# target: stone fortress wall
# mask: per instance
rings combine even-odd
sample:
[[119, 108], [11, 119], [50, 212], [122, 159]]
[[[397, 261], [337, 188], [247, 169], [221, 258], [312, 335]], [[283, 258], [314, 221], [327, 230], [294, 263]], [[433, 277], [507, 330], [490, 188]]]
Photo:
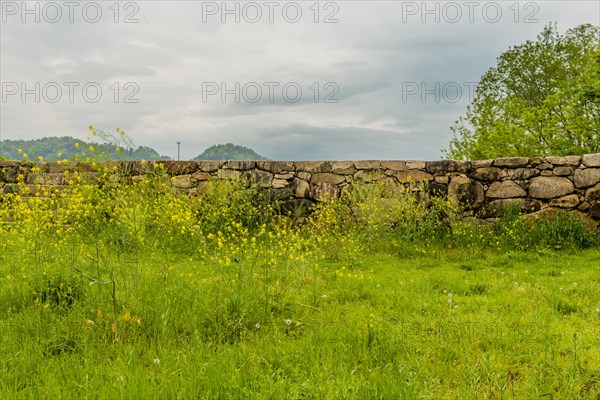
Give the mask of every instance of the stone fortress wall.
[[[307, 204], [321, 199], [339, 195], [350, 182], [362, 181], [367, 182], [385, 180], [398, 185], [427, 181], [427, 190], [449, 196], [452, 201], [462, 204], [482, 218], [490, 218], [498, 216], [503, 207], [509, 204], [518, 204], [525, 213], [556, 209], [566, 210], [585, 219], [596, 228], [600, 222], [600, 153], [580, 156], [546, 157], [514, 157], [472, 161], [441, 160], [437, 161], [389, 161], [379, 160], [357, 161], [208, 161], [110, 162], [121, 165], [132, 177], [161, 164], [169, 175], [173, 186], [194, 196], [207, 181], [213, 179], [239, 179], [246, 178], [262, 187], [274, 189], [279, 196], [298, 202]], [[83, 162], [45, 163], [35, 163], [24, 161], [0, 161], [0, 197], [5, 193], [13, 193], [18, 190], [19, 174], [32, 194], [44, 186], [61, 187], [69, 177], [67, 171], [75, 171], [93, 178], [97, 173], [92, 164]]]

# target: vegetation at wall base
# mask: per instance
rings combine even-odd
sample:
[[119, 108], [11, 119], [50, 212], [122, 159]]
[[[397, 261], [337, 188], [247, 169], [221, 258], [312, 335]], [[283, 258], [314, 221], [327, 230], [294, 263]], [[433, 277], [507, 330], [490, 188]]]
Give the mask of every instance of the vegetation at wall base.
[[114, 166], [98, 164], [98, 182], [88, 181], [84, 173], [71, 172], [66, 187], [60, 190], [17, 182], [14, 190], [0, 196], [0, 398], [349, 398], [526, 398], [541, 397], [590, 399], [600, 397], [600, 349], [597, 343], [600, 323], [600, 242], [597, 234], [587, 233], [580, 221], [564, 214], [548, 220], [532, 220], [509, 208], [493, 223], [466, 218], [444, 198], [430, 197], [417, 185], [400, 192], [382, 184], [355, 185], [340, 198], [320, 202], [308, 217], [294, 220], [281, 212], [280, 203], [258, 188], [238, 181], [209, 180], [193, 198], [175, 189], [160, 164], [146, 163], [147, 170], [134, 179]]

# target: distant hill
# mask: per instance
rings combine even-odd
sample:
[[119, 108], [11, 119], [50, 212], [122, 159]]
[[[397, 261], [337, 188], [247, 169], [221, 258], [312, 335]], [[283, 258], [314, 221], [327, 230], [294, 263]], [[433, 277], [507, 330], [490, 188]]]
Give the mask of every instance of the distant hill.
[[88, 148], [92, 144], [97, 151], [95, 153], [104, 153], [102, 158], [116, 160], [122, 159], [131, 160], [167, 160], [171, 157], [163, 156], [150, 147], [142, 146], [117, 152], [115, 145], [103, 143], [89, 143], [82, 140], [67, 136], [63, 137], [46, 137], [41, 139], [27, 140], [8, 140], [0, 141], [0, 157], [12, 160], [22, 160], [23, 156], [18, 150], [20, 149], [28, 155], [28, 159], [36, 161], [40, 155], [46, 161], [53, 161], [65, 159], [73, 159], [78, 155], [82, 155], [85, 151], [87, 156], [91, 156]]
[[268, 158], [260, 155], [253, 150], [249, 148], [231, 143], [219, 144], [211, 146], [203, 152], [192, 160], [268, 160]]

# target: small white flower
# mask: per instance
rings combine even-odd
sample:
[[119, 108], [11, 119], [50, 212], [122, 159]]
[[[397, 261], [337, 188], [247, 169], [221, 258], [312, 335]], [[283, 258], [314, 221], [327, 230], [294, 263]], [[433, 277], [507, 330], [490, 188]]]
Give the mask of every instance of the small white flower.
[[596, 308], [596, 310], [594, 310], [598, 313], [600, 313], [600, 308]]
[[379, 288], [382, 286], [379, 284], [377, 284], [376, 287]]
[[563, 271], [561, 271], [561, 275], [564, 275], [566, 273]]
[[451, 293], [448, 293], [448, 297], [451, 298], [453, 297], [453, 293], [449, 292]]
[[291, 325], [292, 322], [291, 319], [286, 319], [285, 321], [286, 325]]
[[574, 281], [573, 286], [577, 286], [577, 282], [575, 282]]
[[118, 381], [122, 381], [125, 380], [125, 376], [119, 376], [115, 379]]
[[256, 323], [255, 327], [256, 329], [260, 329], [261, 327], [260, 323]]
[[458, 305], [454, 305], [454, 308], [457, 309], [458, 309]]
[[324, 294], [323, 293], [322, 298], [327, 298], [327, 296], [328, 295]]
[[448, 299], [447, 301], [450, 305], [452, 303], [452, 299]]
[[444, 289], [443, 292], [443, 294], [446, 294], [447, 292], [448, 291]]
[[157, 359], [153, 359], [155, 360], [153, 361], [155, 365], [161, 364], [160, 363], [160, 359], [156, 358]]

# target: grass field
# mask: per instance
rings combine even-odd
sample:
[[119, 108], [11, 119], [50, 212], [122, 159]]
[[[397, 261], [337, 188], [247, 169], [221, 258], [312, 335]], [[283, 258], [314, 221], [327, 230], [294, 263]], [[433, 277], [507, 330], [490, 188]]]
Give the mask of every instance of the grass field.
[[0, 202], [0, 382], [0, 398], [83, 398], [416, 399], [600, 399], [600, 242], [576, 220], [562, 215], [558, 220], [531, 222], [511, 211], [494, 223], [480, 224], [461, 217], [442, 201], [417, 202], [411, 191], [393, 193], [381, 188], [358, 190], [346, 198], [324, 203], [306, 220], [278, 216], [277, 205], [254, 189], [217, 181], [194, 200], [172, 191], [163, 176], [127, 184], [88, 185], [75, 177], [67, 193], [44, 193], [28, 199], [8, 194]]

